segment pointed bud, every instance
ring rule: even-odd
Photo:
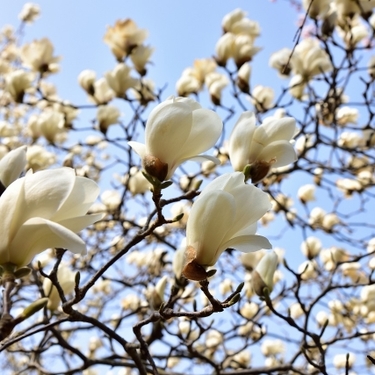
[[[16,318],[16,320],[20,320],[20,319],[24,320],[30,317],[40,310],[46,306],[48,302],[48,298],[42,298],[34,302],[24,309],[22,313]]]
[[[273,251],[266,254],[260,261],[256,267],[252,274],[252,282],[253,288],[256,294],[261,297],[264,297],[272,292],[273,288],[273,280],[276,269],[278,263],[278,259],[277,254]]]

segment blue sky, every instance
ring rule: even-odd
[[[196,58],[209,57],[213,55],[216,42],[221,34],[221,21],[223,16],[236,8],[240,8],[248,12],[248,17],[259,22],[262,33],[256,44],[264,49],[255,58],[253,64],[252,84],[272,85],[277,77],[276,72],[268,69],[268,60],[271,53],[281,48],[293,46],[293,38],[297,29],[296,22],[297,15],[286,0],[279,0],[273,4],[270,0],[209,1],[193,0],[188,2],[167,0],[153,1],[138,0],[134,1],[113,0],[105,1],[94,1],[82,0],[78,1],[44,0],[35,2],[41,6],[42,15],[34,24],[26,26],[24,42],[48,36],[55,46],[56,55],[62,56],[61,73],[50,78],[59,86],[59,95],[65,99],[86,101],[86,96],[81,90],[77,90],[77,76],[84,69],[93,69],[100,75],[113,68],[116,62],[109,49],[102,40],[107,26],[114,24],[117,19],[132,18],[140,28],[149,29],[149,37],[146,42],[156,48],[152,59],[154,66],[149,69],[149,75],[156,83],[159,88],[167,84],[166,97],[174,93],[174,86],[183,69],[191,65]],[[0,25],[11,24],[18,25],[17,16],[25,2],[20,0],[2,1],[0,16]]]

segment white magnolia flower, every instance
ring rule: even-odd
[[[313,259],[314,258],[319,254],[322,249],[322,244],[320,239],[316,237],[311,236],[306,238],[306,240],[301,243],[301,250],[304,255],[309,259]]]
[[[315,200],[315,192],[316,188],[315,185],[311,184],[307,184],[302,186],[298,189],[298,190],[297,194],[301,202],[304,203]]]
[[[0,191],[1,189],[1,183],[5,188],[7,187],[18,178],[24,169],[26,165],[26,146],[23,146],[11,151],[3,157],[0,161]]]
[[[104,36],[104,41],[110,48],[112,52],[118,61],[122,61],[125,57],[129,55],[135,47],[141,45],[146,38],[148,34],[147,30],[139,29],[135,22],[129,18],[124,20],[117,20],[113,27],[108,27],[105,35]]]
[[[60,264],[58,269],[57,274],[58,281],[65,295],[69,294],[74,290],[75,284],[75,274],[68,266],[64,264]],[[44,293],[48,298],[47,308],[53,311],[57,309],[60,303],[60,297],[58,292],[56,288],[52,283],[50,279],[46,278],[43,281],[43,287]]]
[[[149,46],[141,45],[138,46],[132,50],[130,57],[135,69],[136,69],[139,74],[144,75],[146,74],[146,65],[150,60],[150,58],[154,50],[154,48]]]
[[[330,6],[331,0],[313,0],[315,1],[307,0],[302,0],[302,4],[306,12],[308,9],[308,14],[312,19],[322,18],[327,14],[330,8]]]
[[[129,142],[129,144],[138,154],[142,159],[143,166],[147,173],[161,181],[171,178],[177,167],[185,161],[191,159],[197,160],[202,159],[217,160],[212,157],[198,154],[209,149],[215,144],[221,133],[222,129],[222,122],[219,116],[214,112],[210,110],[202,108],[199,103],[189,98],[171,97],[154,108],[150,114],[146,125],[145,136],[146,145],[136,142]]]
[[[5,75],[5,87],[12,97],[16,103],[22,103],[24,95],[26,90],[30,88],[34,77],[33,73],[27,72],[23,70],[17,70],[12,72]]]
[[[187,239],[186,264],[183,273],[185,277],[194,280],[202,280],[206,278],[205,267],[214,265],[221,254],[228,248],[232,247],[244,252],[256,251],[262,248],[271,248],[271,244],[265,237],[256,235],[257,222],[271,207],[268,196],[258,188],[244,183],[244,177],[242,173],[237,172],[229,174],[225,174],[212,181],[201,193],[197,200],[193,204],[187,224],[186,235]]]
[[[32,3],[29,2],[24,4],[22,9],[18,16],[19,19],[24,22],[28,23],[32,23],[40,14],[40,9],[39,5]]]
[[[289,76],[291,68],[288,64],[291,56],[292,55],[292,51],[288,48],[284,48],[272,54],[269,60],[269,66],[277,70],[279,74],[281,77],[285,77]]]
[[[272,88],[259,85],[258,85],[253,89],[252,94],[252,102],[257,109],[258,111],[262,112],[273,107],[274,94],[274,90]]]
[[[265,254],[260,261],[256,267],[252,274],[252,282],[253,288],[256,294],[260,296],[265,296],[264,288],[267,288],[269,294],[272,292],[274,284],[274,276],[278,262],[278,256],[274,251],[270,251]]]
[[[36,72],[45,73],[53,73],[59,70],[58,62],[60,59],[60,57],[53,57],[54,48],[52,43],[48,38],[44,38],[40,40],[35,40],[32,42],[23,46],[21,49],[21,58],[23,62],[24,66],[29,68]]]
[[[109,105],[102,105],[98,107],[96,117],[99,124],[99,129],[105,134],[107,131],[109,126],[118,123],[120,115],[120,112],[117,107]]]
[[[308,38],[302,40],[296,47],[290,61],[293,73],[301,75],[306,82],[310,80],[311,78],[324,72],[332,70],[332,65],[328,55],[322,47],[317,39]]]
[[[86,178],[76,176],[74,170],[69,168],[61,168],[52,170],[41,171],[34,174],[28,174],[10,184],[0,198],[0,210],[3,214],[0,226],[0,264],[12,263],[18,267],[27,265],[35,255],[50,247],[57,247],[66,248],[77,254],[84,254],[87,250],[84,242],[76,233],[101,218],[102,214],[90,215],[85,214],[98,196],[99,189],[96,183]]]
[[[109,86],[115,93],[117,97],[122,98],[126,95],[127,90],[136,86],[137,80],[130,76],[131,68],[124,63],[120,63],[111,71],[105,73],[105,78]],[[94,80],[95,82],[95,77]]]
[[[257,183],[267,176],[272,167],[280,167],[290,164],[296,160],[296,153],[290,141],[296,132],[295,120],[289,117],[285,117],[280,119],[273,119],[264,123],[261,126],[255,127],[255,115],[251,112],[244,112],[235,125],[229,140],[229,151],[230,159],[233,169],[237,171],[242,171],[246,165],[250,164],[250,176],[253,183]]]
[[[78,78],[78,82],[83,89],[90,95],[94,95],[94,86],[96,79],[96,72],[92,70],[85,69],[79,74]]]

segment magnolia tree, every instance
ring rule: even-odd
[[[375,56],[371,56],[375,31],[375,0],[307,0],[291,3],[290,11],[303,15],[294,43],[273,52],[265,69],[277,70],[280,80],[272,87],[252,85],[252,64],[261,48],[256,42],[262,27],[241,9],[234,9],[216,25],[218,40],[206,58],[198,59],[183,71],[173,89],[159,89],[147,72],[154,48],[147,44],[147,30],[137,26],[135,19],[120,19],[103,31],[104,39],[116,61],[101,78],[91,69],[80,72],[76,89],[85,91],[90,104],[73,103],[59,96],[49,77],[58,74],[60,58],[47,36],[26,44],[21,40],[25,24],[34,22],[40,12],[39,5],[28,3],[21,9],[18,32],[7,26],[1,30],[0,71],[0,214],[0,264],[2,291],[0,342],[2,374],[172,374],[364,374],[375,372],[375,256],[374,100]],[[79,119],[78,114],[95,109],[97,114],[91,122]],[[127,111],[126,123],[120,113]]]

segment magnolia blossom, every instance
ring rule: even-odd
[[[130,88],[135,87],[137,80],[130,76],[131,68],[124,63],[120,63],[111,71],[105,73],[105,78],[109,86],[115,93],[117,97],[122,98],[126,95],[126,91]]]
[[[272,54],[269,60],[269,66],[277,70],[280,76],[283,77],[289,76],[291,67],[288,65],[292,52],[289,48],[284,48]]]
[[[194,203],[186,227],[187,246],[185,254],[186,262],[183,273],[186,278],[199,281],[207,278],[205,267],[212,266],[216,263],[219,257],[227,248],[232,247],[244,252],[256,251],[262,248],[271,248],[269,241],[264,237],[255,234],[257,225],[256,223],[271,207],[268,196],[258,188],[244,183],[244,177],[242,173],[237,172],[229,174],[225,174],[215,179],[203,190],[198,198]]]
[[[76,233],[101,218],[102,214],[90,215],[85,214],[98,196],[99,189],[96,183],[86,178],[76,176],[74,170],[69,168],[60,168],[52,170],[41,171],[34,174],[28,174],[10,184],[0,198],[0,211],[3,215],[0,227],[0,236],[2,240],[0,244],[0,265],[9,263],[19,267],[27,265],[35,255],[50,247],[66,248],[77,254],[84,254],[87,250],[84,242]]]
[[[235,125],[229,140],[229,154],[231,163],[235,171],[242,171],[246,165],[250,164],[250,176],[253,183],[257,183],[267,176],[271,168],[284,166],[296,161],[296,153],[290,141],[296,132],[295,120],[289,117],[285,117],[280,119],[273,119],[257,127],[255,125],[255,115],[251,112],[244,112]]]
[[[142,159],[143,166],[147,173],[161,181],[171,178],[177,167],[185,161],[191,159],[197,160],[198,157],[216,161],[214,157],[204,156],[199,154],[209,149],[215,144],[221,133],[222,129],[222,122],[219,116],[214,112],[210,110],[202,108],[199,103],[189,98],[175,97],[170,97],[152,110],[146,123],[145,136],[146,144],[131,141],[129,144],[138,154]]]
[[[227,77],[224,75],[217,72],[212,72],[206,76],[205,82],[210,94],[211,100],[215,105],[220,105],[221,99],[221,93],[223,89],[227,86],[229,82]]]
[[[17,70],[12,72],[5,75],[6,90],[10,93],[15,102],[22,103],[24,95],[26,90],[30,88],[34,77],[32,73],[21,70]]]
[[[154,50],[154,48],[149,46],[142,45],[138,45],[135,49],[132,50],[130,57],[135,69],[139,74],[144,75],[146,74],[146,65],[150,60],[150,58]]]
[[[252,102],[258,111],[262,112],[267,109],[269,109],[273,107],[274,94],[274,90],[272,88],[259,85],[258,85],[253,89],[252,94]]]
[[[332,65],[328,55],[324,49],[320,45],[317,39],[308,38],[302,40],[296,47],[290,61],[293,73],[301,75],[305,81],[309,81],[313,77],[322,73],[332,70]]]
[[[117,59],[118,61],[122,61],[125,57],[129,55],[135,47],[141,45],[146,38],[148,34],[147,30],[139,29],[134,21],[130,19],[123,20],[117,20],[113,27],[108,27],[105,35],[104,36],[104,42],[109,45],[110,49]]]
[[[315,1],[307,0],[303,0],[302,3],[303,6],[306,11],[308,10],[308,13],[309,17],[314,18],[312,19],[322,18],[327,14],[330,8],[330,6],[331,0],[313,0]]]
[[[337,124],[344,126],[350,124],[356,124],[358,120],[359,114],[358,109],[349,107],[348,106],[344,106],[344,107],[339,108],[336,113],[336,116]]]
[[[238,71],[237,79],[236,83],[239,88],[242,92],[249,93],[250,85],[251,66],[247,63],[244,63]]]
[[[18,16],[19,19],[24,22],[28,23],[32,23],[40,14],[40,9],[39,5],[32,3],[25,3],[21,11]]]
[[[272,292],[274,284],[274,276],[278,262],[278,258],[277,254],[273,251],[266,253],[262,258],[256,267],[252,274],[252,282],[253,288],[255,292],[258,296],[265,296],[265,287],[268,291],[268,295]]]
[[[1,189],[1,185],[5,188],[7,187],[18,178],[24,169],[26,164],[26,146],[23,146],[11,151],[3,157],[0,161],[0,191]]]
[[[301,243],[301,247],[300,247],[302,252],[308,259],[312,259],[316,257],[320,252],[322,249],[322,244],[320,239],[316,237],[311,236],[306,238],[306,240]]]
[[[25,66],[37,72],[44,73],[53,73],[59,70],[58,62],[60,59],[60,57],[54,57],[53,54],[54,46],[48,38],[44,38],[40,40],[35,40],[29,44],[24,45],[21,49],[21,58]]]
[[[120,112],[117,107],[112,106],[108,105],[103,105],[98,107],[97,114],[96,113],[97,120],[99,124],[99,129],[105,134],[107,131],[109,126],[118,123],[120,115]]]
[[[90,95],[94,95],[94,84],[96,80],[96,72],[92,70],[85,69],[79,74],[78,78],[78,82],[83,89]]]
[[[74,290],[75,284],[75,274],[68,266],[64,264],[60,264],[57,273],[57,278],[60,285],[64,293],[65,294],[69,294]],[[52,311],[56,310],[61,302],[59,294],[56,288],[52,283],[50,279],[46,278],[43,281],[43,289],[44,293],[48,298],[47,308]]]

